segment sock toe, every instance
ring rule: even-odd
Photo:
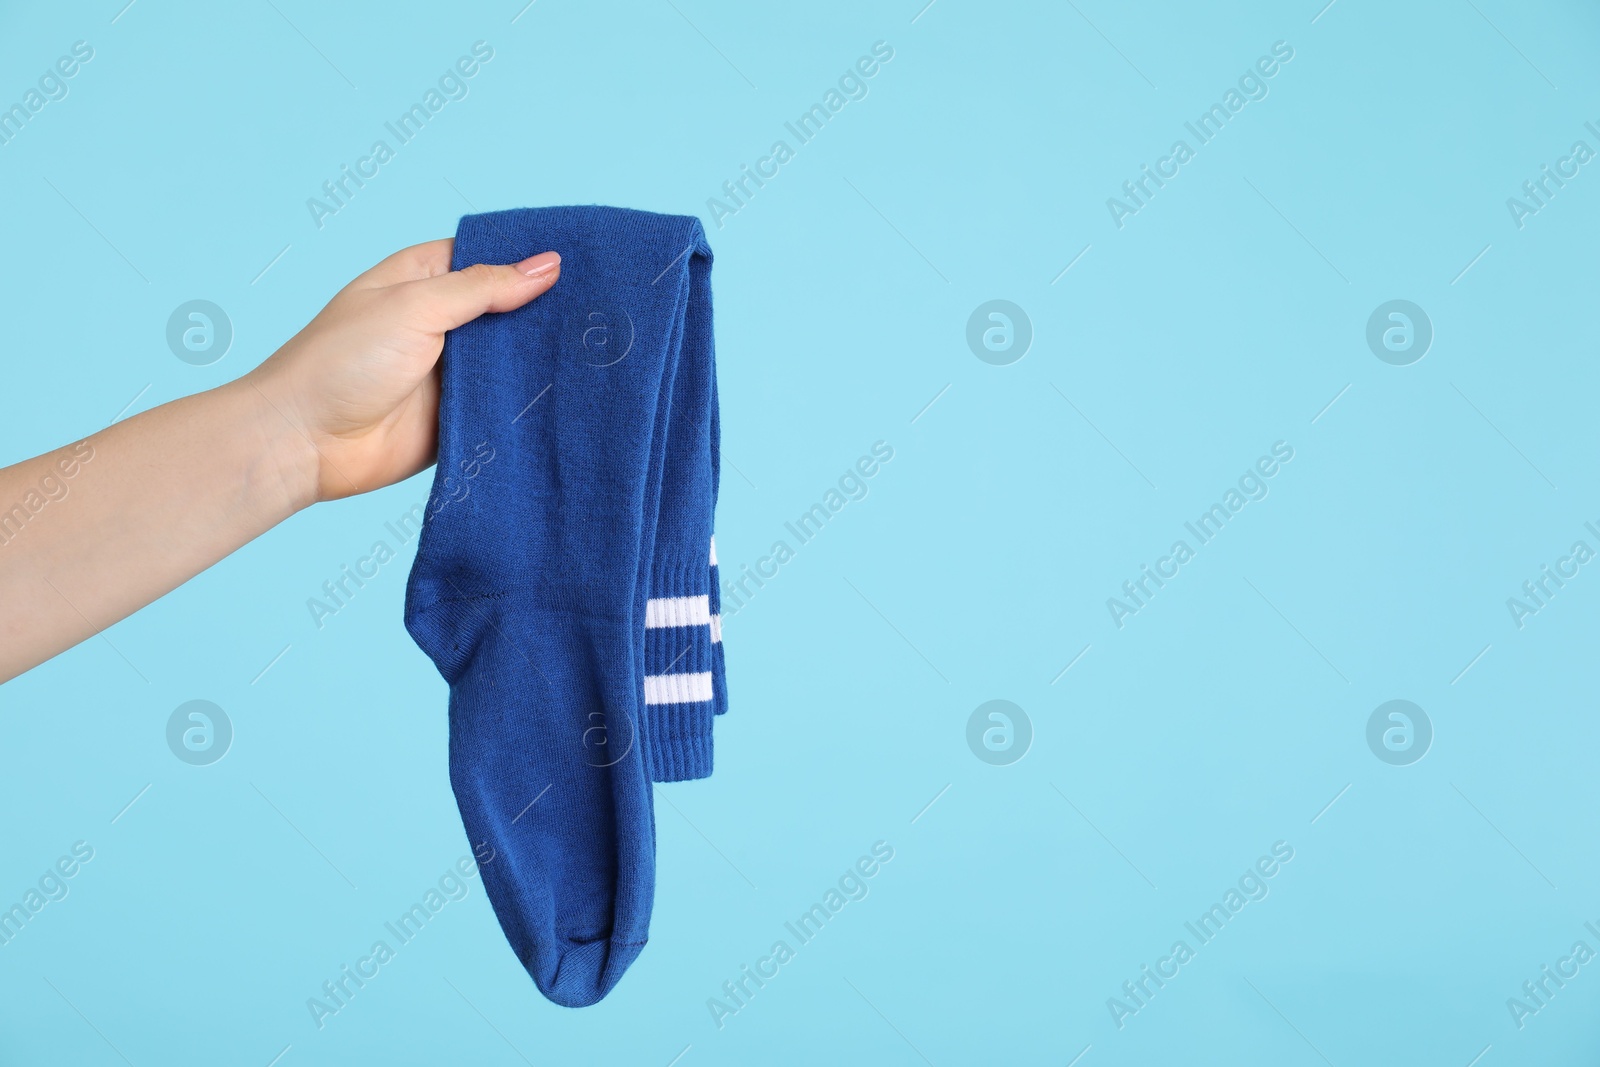
[[[533,958],[525,964],[536,985],[547,999],[562,1006],[578,1008],[593,1005],[605,997],[644,948],[645,942],[616,941],[608,938],[587,942],[576,942],[563,939],[558,944],[536,950]]]

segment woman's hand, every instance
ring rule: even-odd
[[[402,250],[351,282],[298,334],[250,374],[214,389],[184,397],[116,423],[80,443],[0,469],[0,671],[1,682],[74,645],[168,592],[304,507],[395,483],[432,464],[436,452],[439,390],[436,370],[445,332],[488,312],[513,311],[549,289],[558,277],[559,256],[549,251],[514,265],[449,270],[453,241],[440,240]]]
[[[302,466],[311,500],[332,500],[375,489],[406,479],[433,463],[436,449],[439,388],[437,365],[446,332],[487,312],[514,311],[549,289],[559,278],[559,255],[548,251],[511,266],[475,265],[454,273],[450,269],[453,241],[445,238],[399,251],[351,282],[299,333],[243,380],[293,426],[308,447]]]

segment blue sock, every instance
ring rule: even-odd
[[[715,706],[714,653],[717,647],[709,557],[712,550],[712,517],[716,488],[715,397],[708,257],[695,257],[689,264],[690,292],[707,294],[705,300],[692,302],[683,320],[681,351],[668,393],[659,517],[649,570],[645,638],[645,708],[650,778],[661,783],[709,776],[712,770],[712,725]]]
[[[571,207],[519,210],[464,217],[458,228],[452,264],[511,263],[548,249],[562,255],[562,278],[549,292],[515,312],[487,315],[447,335],[441,366],[440,435],[433,494],[407,590],[406,627],[450,685],[450,777],[490,900],[508,940],[544,996],[568,1007],[595,1003],[611,989],[647,941],[654,886],[653,774],[700,778],[711,771],[710,715],[697,715],[702,682],[672,678],[684,664],[654,663],[650,630],[669,630],[696,664],[691,617],[672,615],[673,627],[648,627],[652,597],[677,610],[700,593],[686,563],[692,559],[703,584],[713,502],[708,403],[700,405],[701,431],[672,418],[670,400],[680,378],[688,398],[711,378],[710,252],[697,219],[609,208]]]

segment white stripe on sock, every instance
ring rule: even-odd
[[[647,600],[645,622],[646,628],[658,628],[707,625],[710,619],[709,599],[707,595],[681,597],[653,598]]]
[[[710,617],[711,640],[713,644],[721,643],[721,619],[720,614],[715,614]]]
[[[717,562],[715,546],[715,540],[713,535],[710,542],[710,566],[716,566]]]
[[[647,705],[680,704],[703,702],[713,700],[712,676],[710,672],[657,675],[647,675],[644,679],[645,701]]]

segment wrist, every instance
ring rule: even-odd
[[[259,370],[252,372],[218,389],[232,392],[234,401],[241,406],[244,422],[242,426],[255,440],[244,476],[252,499],[259,499],[281,518],[304,509],[320,499],[320,457],[294,407]]]

